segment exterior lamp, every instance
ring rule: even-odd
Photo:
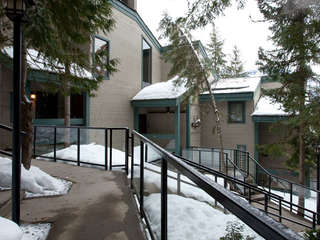
[[[12,145],[12,220],[19,225],[20,221],[20,200],[21,178],[21,149],[20,124],[20,120],[21,84],[21,54],[22,42],[21,25],[26,9],[27,5],[34,5],[33,0],[3,0],[5,12],[6,16],[13,22],[13,86],[13,122]]]
[[[30,99],[32,100],[36,100],[37,97],[35,93],[31,93],[33,94],[30,94]]]
[[[5,11],[8,18],[13,21],[17,18],[19,18],[21,19],[24,15],[26,8],[26,4],[24,0],[6,0],[4,1],[5,7]]]

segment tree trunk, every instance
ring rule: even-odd
[[[24,43],[22,45],[22,61],[21,65],[22,69],[21,86],[21,94],[22,98],[21,103],[21,115],[22,117],[20,121],[21,127],[21,131],[23,131],[27,134],[22,136],[22,163],[25,168],[28,169],[30,168],[31,164],[33,144],[33,135],[32,116],[33,118],[32,104],[28,98],[26,91],[27,69],[27,60],[26,58],[27,50]]]
[[[70,72],[70,68],[68,64],[66,64],[65,67],[65,73],[66,75],[64,81],[64,122],[64,126],[66,127],[64,133],[65,131],[65,137],[64,146],[66,147],[70,146],[70,128],[68,128],[71,124],[70,125],[71,105],[71,100],[70,93],[69,84],[67,79]]]
[[[220,155],[221,165],[221,169],[223,173],[227,174],[226,164],[225,162],[226,160],[224,154],[224,149],[222,132],[220,119],[220,115],[214,98],[211,88],[210,84],[207,78],[205,81],[205,82],[209,92],[210,98],[210,104],[215,114],[215,116],[216,128],[219,139],[220,147]]]

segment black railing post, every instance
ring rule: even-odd
[[[249,158],[249,154],[250,153],[246,152],[246,156],[247,168],[247,175],[250,175],[250,169]]]
[[[33,142],[33,158],[36,158],[36,138],[37,130],[37,126],[34,126],[33,131],[34,131]]]
[[[80,166],[80,129],[78,126],[77,131],[77,165]]]
[[[252,201],[251,200],[251,187],[249,187],[248,197],[249,201],[250,205]]]
[[[140,200],[140,210],[141,216],[143,213],[143,206],[144,198],[143,200],[144,190],[144,145],[143,141],[140,141]]]
[[[267,215],[268,212],[268,198],[267,194],[265,194],[264,203],[264,210]]]
[[[131,180],[130,184],[132,190],[133,188],[133,183],[134,167],[134,135],[135,134],[131,133],[131,152],[132,150],[131,157]]]
[[[148,146],[149,145],[145,144],[145,150],[144,157],[144,161],[147,162],[148,160]]]
[[[107,172],[108,168],[108,130],[106,127],[105,132],[105,169]]]
[[[228,177],[228,168],[229,168],[228,164],[228,160],[229,159],[225,158],[226,162],[225,160],[226,164],[226,174]]]
[[[271,186],[272,178],[269,174],[269,184],[268,182],[269,194],[271,191]]]
[[[279,221],[281,224],[282,220],[282,199],[279,199]]]
[[[167,240],[167,204],[168,204],[167,200],[168,195],[167,186],[167,176],[168,164],[166,159],[162,159],[161,174],[161,240]]]
[[[293,193],[293,185],[294,184],[290,183],[290,212],[292,212],[293,208],[292,210],[293,206],[292,208]]]
[[[200,163],[202,163],[201,156],[201,150],[197,150],[199,151],[199,165],[203,165]]]
[[[109,151],[110,161],[110,170],[112,170],[112,134],[113,132],[111,128],[110,131],[110,147]]]
[[[312,225],[312,229],[315,230],[316,228],[316,213],[313,213],[313,218]]]
[[[125,169],[127,176],[129,173],[129,161],[128,163],[129,159],[129,129],[126,129],[125,134]]]
[[[56,162],[57,161],[56,156],[56,149],[57,135],[57,130],[55,125],[54,130],[54,161]]]

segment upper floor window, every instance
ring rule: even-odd
[[[228,122],[231,123],[245,123],[245,102],[228,102]]]
[[[104,76],[105,79],[109,79],[109,74],[107,70],[107,65],[109,64],[110,58],[110,48],[109,41],[99,36],[95,36],[94,38],[93,45],[93,59],[94,73],[99,75]]]
[[[143,86],[148,85],[152,83],[152,49],[150,45],[143,39],[142,42],[142,50],[143,54],[142,59],[142,78]]]

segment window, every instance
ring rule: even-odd
[[[97,36],[94,37],[93,48],[93,52],[94,54],[93,59],[94,73],[98,75],[102,76],[106,79],[109,79],[109,74],[107,70],[107,65],[109,65],[110,49],[109,41],[101,37]]]
[[[228,102],[228,122],[231,123],[245,123],[245,102]]]
[[[143,87],[151,84],[152,82],[152,49],[150,45],[143,39],[142,42],[142,50],[143,54],[142,59],[142,85]]]

